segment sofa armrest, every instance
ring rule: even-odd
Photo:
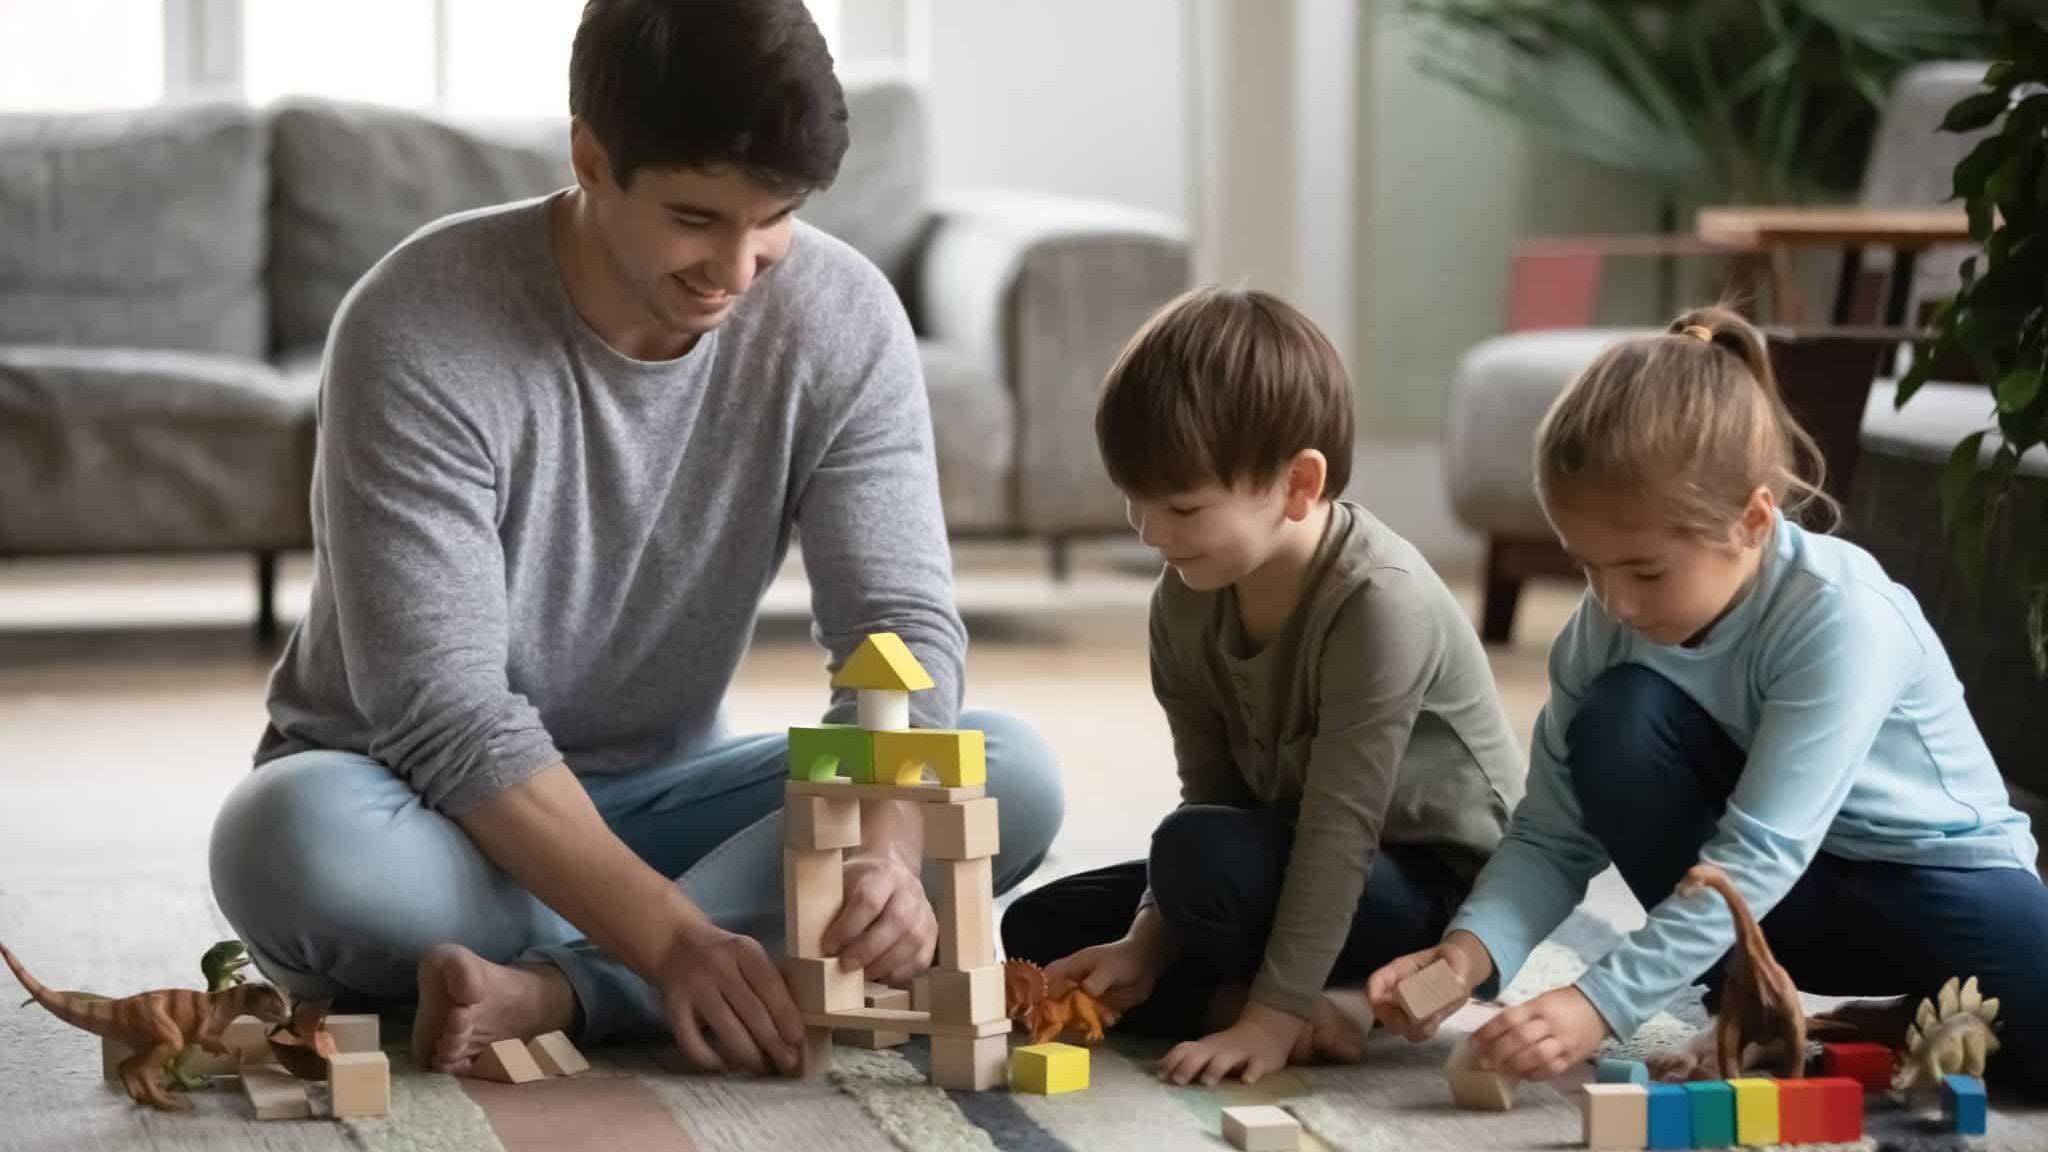
[[[1094,405],[1101,380],[1125,342],[1156,309],[1188,286],[1191,268],[1187,240],[1176,222],[1153,213],[1112,203],[1048,195],[1002,192],[945,198],[935,205],[933,229],[916,268],[910,311],[920,332],[980,360],[1013,396],[1016,412],[1014,527],[1021,532],[1052,535],[1120,530],[1125,524],[1122,502],[1101,469],[1093,432]]]

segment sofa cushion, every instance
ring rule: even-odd
[[[850,144],[833,187],[810,198],[800,214],[806,221],[843,240],[874,262],[902,292],[916,247],[927,224],[928,180],[926,132],[921,97],[908,81],[879,78],[846,83]]]
[[[1959,441],[1971,433],[1995,426],[1995,405],[1991,392],[1982,385],[1933,382],[1923,385],[1902,409],[1895,407],[1895,381],[1881,381],[1872,387],[1865,411],[1860,440],[1863,452],[1937,463],[1945,462]],[[2048,447],[2036,446],[2021,459],[2019,470],[2022,475],[2048,476]],[[1981,459],[1988,463],[2000,442],[1994,429],[1982,448]]]
[[[346,291],[378,260],[419,227],[451,213],[543,194],[572,184],[566,119],[457,125],[405,110],[304,98],[284,103],[274,112],[271,283],[273,287],[275,346],[286,350],[323,344],[330,321]]]
[[[264,212],[269,192],[268,137],[260,114],[235,105],[205,103],[159,107],[136,112],[0,116],[0,343],[165,348],[255,357],[268,350],[268,317],[263,270],[267,254]]]
[[[997,384],[993,368],[958,346],[921,340],[919,346],[932,417],[943,513],[950,532],[997,531],[1009,529],[1012,519],[1011,473],[1014,449],[1015,419],[1009,394]]]
[[[0,554],[307,548],[311,541],[308,506],[314,435],[314,390],[254,360],[180,352],[0,346],[0,493],[15,494],[0,502]]]

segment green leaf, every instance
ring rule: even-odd
[[[2010,99],[2004,91],[1990,91],[1972,94],[1951,107],[1941,123],[1939,130],[1958,133],[1974,131],[1990,124],[2006,111]]]
[[[2038,394],[2041,382],[2041,371],[2034,368],[2017,368],[1998,381],[1995,391],[1999,411],[2007,413],[2021,412],[2031,405]]]
[[[1941,493],[1942,518],[1945,525],[1955,525],[1958,514],[1979,478],[1978,461],[1986,430],[1980,430],[1963,438],[1952,451],[1943,471],[1940,483]]]
[[[1982,140],[1954,167],[1952,198],[1967,201],[1981,194],[1989,177],[2005,160],[2012,146],[2003,136],[1993,135]]]
[[[1982,82],[1985,87],[1992,88],[2002,88],[2008,81],[2014,70],[2013,62],[2009,60],[2002,60],[1993,63],[1987,70]]]

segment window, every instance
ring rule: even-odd
[[[418,0],[351,0],[349,4],[307,3],[303,0],[243,0],[242,23],[243,93],[250,101],[261,104],[286,95],[309,95],[420,107],[433,103],[436,91],[436,5]]]
[[[165,33],[162,0],[0,0],[0,111],[76,111],[143,106],[157,102],[164,93]]]

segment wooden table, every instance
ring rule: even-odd
[[[1847,323],[1866,245],[1881,245],[1893,249],[1894,258],[1883,321],[1888,325],[1902,325],[1917,255],[1931,247],[1970,242],[1966,213],[1961,208],[1940,206],[1893,208],[1845,206],[1824,207],[1738,206],[1701,209],[1697,216],[1696,235],[1705,242],[1770,255],[1774,284],[1774,312],[1779,323],[1798,323],[1798,292],[1789,254],[1799,247],[1840,246],[1844,256],[1831,317],[1836,326]]]

